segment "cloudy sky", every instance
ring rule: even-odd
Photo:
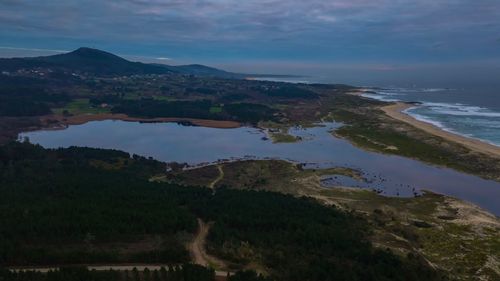
[[[56,1],[0,0],[0,56],[27,55],[41,55],[88,46],[106,50],[138,60],[153,60],[159,58],[168,63],[203,63],[223,67],[230,70],[251,72],[311,74],[336,82],[361,83],[412,83],[443,84],[466,80],[472,83],[493,83],[500,80],[500,0],[249,0],[245,1],[231,0],[90,0],[84,1],[64,0]]]

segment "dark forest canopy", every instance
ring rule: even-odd
[[[185,264],[181,266],[175,266],[167,268],[163,267],[153,270],[146,269],[143,271],[138,271],[136,267],[131,270],[123,271],[108,270],[104,271],[95,271],[82,267],[66,267],[56,270],[52,270],[47,273],[43,273],[30,271],[12,272],[0,269],[0,280],[5,281],[215,281],[215,273],[213,269],[209,269],[201,266],[190,264]],[[243,280],[235,279],[241,281],[254,281],[248,278]]]
[[[50,108],[65,104],[70,101],[70,97],[64,93],[55,93],[46,89],[44,80],[22,77],[11,77],[0,75],[0,116],[36,116],[48,114],[51,112]]]
[[[158,117],[175,117],[220,120],[232,120],[244,123],[251,123],[255,124],[262,120],[271,120],[275,119],[273,114],[277,111],[265,105],[250,103],[236,103],[223,105],[215,104],[209,100],[191,101],[158,101],[150,99],[143,99],[132,101],[122,100],[116,101],[112,110],[113,113],[123,113],[132,116],[153,118]],[[211,108],[217,108],[217,111],[212,111]]]
[[[209,249],[223,258],[240,265],[253,261],[270,268],[272,279],[287,281],[302,280],[440,280],[440,275],[417,258],[412,256],[401,258],[386,250],[375,249],[367,239],[370,230],[364,220],[352,214],[319,204],[315,200],[268,192],[243,191],[219,189],[214,195],[210,189],[178,186],[173,184],[148,182],[148,177],[162,172],[163,163],[118,151],[83,148],[48,150],[26,143],[14,143],[0,148],[0,226],[0,265],[119,262],[135,261],[139,258],[144,262],[182,263],[190,260],[181,238],[183,233],[195,233],[197,217],[214,223],[209,239]],[[162,237],[163,242],[160,248],[145,252],[121,254],[103,246],[112,243],[133,243],[151,235]],[[231,254],[242,245],[249,246],[256,255],[247,260]]]

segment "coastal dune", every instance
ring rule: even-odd
[[[393,104],[381,107],[385,114],[397,120],[404,122],[429,133],[462,145],[473,151],[496,157],[500,159],[500,147],[475,139],[469,138],[443,130],[438,127],[426,122],[420,121],[403,112],[405,110],[416,105],[401,102],[397,102]]]

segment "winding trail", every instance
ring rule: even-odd
[[[217,170],[218,168],[219,173],[218,177],[215,179],[209,184],[209,188],[214,189],[216,184],[221,180],[224,178],[224,172],[223,170],[222,165],[217,165]]]

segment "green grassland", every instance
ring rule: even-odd
[[[261,121],[258,125],[259,128],[263,128],[267,133],[274,143],[292,143],[301,141],[302,139],[301,137],[292,135],[289,132],[291,126],[290,124],[273,122],[271,121]],[[308,127],[312,124],[305,123],[300,125],[302,127]]]
[[[270,132],[271,139],[272,139],[274,143],[292,143],[300,141],[301,139],[300,137],[294,136],[287,133],[276,133],[272,132],[271,134]]]
[[[212,113],[221,113],[223,109],[221,108],[223,107],[217,106],[212,106],[211,108],[210,106],[209,112]]]
[[[70,102],[65,106],[61,108],[58,108],[52,109],[53,113],[58,114],[64,114],[64,112],[66,112],[73,115],[86,114],[88,114],[109,113],[111,111],[107,108],[102,108],[98,106],[91,105],[89,102],[89,99],[85,98],[79,98],[81,99],[76,99]]]

